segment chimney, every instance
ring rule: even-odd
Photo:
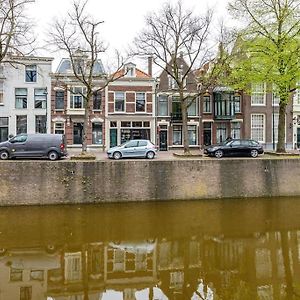
[[[154,57],[150,56],[148,58],[148,73],[152,78],[152,66],[153,58]]]

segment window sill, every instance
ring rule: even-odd
[[[53,109],[57,112],[63,112],[65,110],[63,109]]]
[[[94,109],[91,111],[99,113],[103,111],[102,110]]]

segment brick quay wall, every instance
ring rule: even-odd
[[[300,159],[239,159],[183,160],[155,160],[151,161],[147,160],[97,161],[90,162],[76,161],[60,161],[56,162],[42,161],[16,161],[0,162],[0,206],[28,205],[69,204],[119,202],[166,200],[198,200],[203,199],[288,196],[300,196]]]

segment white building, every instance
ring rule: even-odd
[[[13,57],[13,64],[3,63],[0,69],[0,141],[6,140],[9,134],[15,135],[21,133],[50,133],[50,115],[51,113],[50,98],[47,93],[51,91],[51,78],[50,80],[51,67],[53,58],[45,57],[37,57],[30,56],[26,57]]]

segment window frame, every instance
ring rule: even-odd
[[[265,106],[266,104],[266,83],[252,83],[251,86],[251,106]],[[262,90],[257,88],[259,85],[264,87],[262,89]],[[262,96],[262,101],[260,101],[259,102],[258,97]],[[258,103],[261,102],[263,103]]]
[[[34,108],[37,109],[47,109],[47,92],[46,88],[34,88]],[[41,107],[37,107],[36,103],[37,101],[41,101]],[[43,93],[39,94],[38,95],[37,91],[42,91],[43,89]],[[41,98],[43,99],[38,99]],[[44,102],[44,106],[43,104]]]
[[[31,65],[26,65],[25,68],[25,82],[28,83],[36,83],[37,81],[37,65],[35,64],[29,64]],[[28,79],[29,77],[29,81]]]
[[[65,100],[65,91],[63,90],[56,90],[55,93],[55,110],[58,111],[63,111],[65,106],[64,102]],[[59,103],[58,98],[61,102],[62,99],[62,108],[58,107],[57,103]],[[59,92],[62,95],[58,96]]]
[[[72,86],[70,92],[70,109],[78,110],[83,109],[84,109],[84,99],[83,95],[86,94],[86,88],[81,86]],[[81,107],[75,107],[76,102],[78,102],[74,99],[77,97],[81,99]],[[80,89],[82,91],[80,92],[76,92],[76,89]]]
[[[135,95],[135,112],[138,113],[145,113],[146,111],[146,105],[147,101],[145,100],[147,100],[146,96],[146,92],[136,92]],[[138,101],[142,101],[139,99],[138,98],[138,94],[142,95],[142,94],[144,95],[144,99],[142,100],[144,103],[144,110],[140,110],[136,109],[138,108]]]
[[[266,118],[265,114],[257,113],[253,114],[251,114],[251,139],[258,141],[260,143],[265,143],[266,135]],[[260,129],[262,130],[262,139],[261,139],[254,137],[253,129]],[[257,125],[253,124],[253,119],[255,116],[258,117],[262,117],[262,125]],[[261,128],[257,127],[257,128],[254,127],[254,125],[257,126],[261,126]],[[258,134],[257,135],[258,137]]]
[[[17,135],[20,134],[26,134],[28,131],[28,120],[27,115],[16,115],[16,131]],[[24,118],[24,119],[26,122],[24,126],[24,128],[26,124],[26,131],[23,132],[18,130],[19,127],[20,129],[20,125],[18,128],[18,118]]]
[[[124,92],[116,91],[118,92],[114,92],[114,112],[119,113],[124,113],[126,110],[126,93]],[[123,110],[116,110],[116,105],[117,101],[120,102],[122,101],[123,103]],[[122,94],[123,95],[122,99],[117,99],[117,94],[120,95]]]
[[[26,88],[15,88],[15,109],[27,109],[28,107],[28,89]],[[16,94],[18,93],[16,92],[21,90],[26,91],[26,95],[25,93],[23,94]],[[22,100],[22,107],[18,107],[17,103],[21,102]]]
[[[57,121],[55,122],[54,123],[54,133],[57,134],[65,134],[65,122],[61,121]],[[62,124],[62,129],[60,128],[57,129],[57,124]],[[60,131],[62,132],[57,132],[57,130]]]
[[[36,133],[40,133],[42,134],[47,133],[47,116],[45,115],[35,115],[35,131]],[[38,129],[43,129],[40,131],[38,131]],[[40,123],[38,128],[38,122]],[[38,118],[41,118],[39,121]],[[44,128],[43,126],[44,124]],[[43,119],[45,120],[42,120]]]
[[[207,114],[211,114],[212,112],[212,106],[211,95],[204,95],[203,98],[203,113]],[[206,109],[209,108],[209,110]]]

